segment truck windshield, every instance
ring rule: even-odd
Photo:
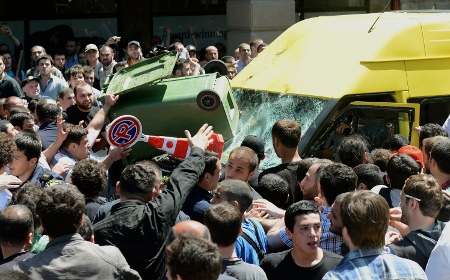
[[[260,169],[266,169],[281,163],[281,161],[277,156],[273,148],[272,142],[271,131],[273,124],[280,119],[296,119],[301,125],[303,135],[330,100],[331,99],[309,97],[296,95],[270,93],[262,91],[235,89],[233,90],[240,112],[240,117],[237,132],[234,138],[225,143],[225,147],[222,162],[225,163],[231,150],[239,146],[243,140],[248,135],[255,135],[261,137],[265,144],[266,157],[260,164]]]

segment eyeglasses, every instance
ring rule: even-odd
[[[420,202],[422,200],[420,199],[415,197],[407,194],[405,194],[405,197],[416,200],[416,201]]]

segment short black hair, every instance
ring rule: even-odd
[[[63,88],[58,94],[58,98],[63,99],[66,94],[69,93],[74,93],[74,90],[70,87],[65,87],[67,88]],[[87,67],[89,67],[88,65]]]
[[[295,120],[287,119],[283,119],[277,121],[272,128],[272,137],[276,137],[283,145],[289,148],[293,148],[297,147],[300,142],[301,138],[301,127],[299,123]]]
[[[320,159],[317,158],[305,158],[307,159],[302,159],[299,163],[297,167],[296,174],[298,183],[299,182],[301,182],[304,178],[310,167]]]
[[[44,100],[45,101],[39,101],[36,106],[36,113],[38,117],[38,119],[40,123],[51,122],[51,121],[55,122],[57,117],[58,116],[59,116],[61,112],[59,106],[54,103],[48,103]]]
[[[341,162],[346,165],[352,168],[358,165],[363,163],[365,154],[369,152],[368,145],[365,139],[361,135],[355,134],[353,135],[347,136],[343,138],[338,149],[338,154]]]
[[[22,205],[12,205],[0,211],[0,244],[4,245],[7,243],[18,246],[22,246],[26,244],[26,241],[29,234],[34,232],[33,217],[32,213],[26,206]]]
[[[73,169],[71,178],[73,183],[80,191],[86,198],[94,199],[98,197],[105,187],[107,183],[107,176],[103,166],[96,161],[89,159],[84,159],[76,163]]]
[[[94,232],[92,223],[88,216],[85,214],[83,214],[83,223],[80,228],[79,230],[79,234],[83,237],[83,239],[90,242],[91,240],[91,238]]]
[[[39,200],[41,195],[46,191],[42,188],[36,183],[26,182],[23,186],[19,188],[12,198],[11,205],[18,205],[16,204],[25,205],[32,212],[33,216],[34,224],[35,228],[38,228],[40,224],[39,217],[36,210],[36,206]]]
[[[205,167],[200,177],[200,181],[206,173],[213,175],[217,167],[217,162],[219,159],[218,154],[212,151],[206,150],[204,153],[205,163]]]
[[[253,201],[253,194],[252,189],[248,183],[241,180],[235,179],[227,179],[219,183],[219,184],[224,191],[225,189],[227,200],[228,202],[237,201],[239,205],[239,210],[243,213],[249,208]]]
[[[36,132],[28,130],[28,131],[23,130],[13,137],[16,144],[17,148],[18,151],[22,151],[27,158],[28,161],[32,159],[33,158],[37,158],[36,165],[38,161],[39,160],[42,148],[39,135]]]
[[[387,165],[386,171],[390,181],[390,187],[394,189],[402,189],[406,180],[412,175],[418,174],[419,170],[419,166],[417,162],[413,158],[408,155],[404,154],[395,154],[389,161]]]
[[[450,174],[450,139],[444,139],[438,141],[434,143],[432,148],[430,152],[430,160],[433,159],[435,160],[439,171],[440,171],[446,174]]]
[[[374,164],[360,164],[354,168],[354,170],[357,175],[358,180],[357,183],[358,186],[361,183],[365,184],[368,188],[368,190],[370,190],[375,186],[384,184],[383,175],[383,174],[379,168],[379,167]]]
[[[292,204],[292,205],[288,207],[285,213],[284,221],[285,221],[286,228],[292,233],[294,232],[294,226],[296,221],[296,217],[303,215],[314,214],[318,214],[320,217],[320,212],[318,208],[314,205],[314,203],[308,200],[302,200]]]
[[[449,136],[447,131],[440,125],[435,123],[427,123],[421,127],[419,135],[419,148],[423,147],[422,146],[423,140],[430,137],[439,136],[443,136],[447,137]]]
[[[211,206],[206,212],[204,218],[204,223],[209,230],[212,241],[217,244],[221,247],[227,247],[235,243],[239,235],[241,229],[242,223],[242,213],[235,207],[230,204],[226,203],[219,203]]]
[[[32,115],[28,113],[16,113],[10,117],[11,124],[14,126],[17,126],[21,128],[19,129],[23,129],[23,124],[25,120],[31,119],[35,120],[34,119],[33,115]]]
[[[58,184],[50,187],[42,194],[36,208],[43,227],[49,236],[49,237],[54,238],[69,234],[73,234],[76,233],[80,226],[81,219],[85,209],[85,199],[82,193],[74,185],[68,184]]]
[[[78,145],[81,143],[82,138],[88,134],[86,129],[77,125],[72,124],[68,123],[64,123],[64,128],[65,130],[70,129],[70,131],[67,136],[67,137],[63,142],[61,146],[62,148],[66,149],[71,145],[69,144],[74,143]]]
[[[325,167],[322,172],[320,176],[320,186],[323,193],[325,197],[327,204],[331,206],[334,202],[337,196],[342,193],[348,192],[355,191],[357,186],[357,176],[353,169],[341,163],[334,163]]]
[[[380,168],[381,172],[385,172],[386,170],[387,164],[389,160],[389,157],[391,153],[389,150],[385,149],[375,149],[371,151],[370,157],[373,163],[374,164],[378,166]]]
[[[36,65],[39,65],[40,60],[49,60],[52,66],[54,66],[54,62],[53,58],[49,55],[48,54],[44,54],[40,56],[39,56],[36,61]]]
[[[120,178],[120,190],[130,194],[135,194],[146,195],[152,192],[153,188],[157,187],[156,175],[154,171],[147,165],[141,163],[138,163],[127,166],[122,172]]]
[[[0,168],[1,168],[13,161],[13,157],[17,149],[17,147],[14,141],[14,140],[3,134],[0,134]]]
[[[401,148],[410,144],[410,143],[403,135],[399,134],[394,134],[394,135],[390,137],[385,140],[382,147],[383,149],[387,149],[393,151],[397,151]]]
[[[285,209],[289,193],[289,186],[287,182],[280,176],[274,173],[270,173],[265,175],[259,180],[258,185],[258,193],[265,199],[271,202],[276,206],[280,208]]]
[[[183,233],[170,244],[167,248],[167,265],[173,279],[176,279],[177,274],[181,276],[183,280],[216,280],[219,276],[222,266],[222,258],[217,245],[194,234],[190,233]]]

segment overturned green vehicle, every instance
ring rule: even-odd
[[[185,138],[184,131],[186,129],[194,133],[205,123],[212,125],[215,132],[222,134],[225,141],[232,139],[238,128],[239,112],[228,78],[217,73],[177,78],[168,78],[171,74],[178,57],[176,51],[146,60],[140,63],[124,69],[109,78],[101,92],[120,95],[119,101],[110,111],[108,117],[110,121],[125,115],[131,115],[137,118],[142,125],[142,133],[146,135],[153,135]],[[143,142],[138,142],[133,148],[127,159],[129,163],[144,159],[148,159],[161,154],[161,151]]]

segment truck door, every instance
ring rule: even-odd
[[[322,135],[311,146],[307,154],[310,156],[335,159],[341,139],[347,135],[358,134],[363,135],[369,145],[369,149],[381,148],[385,140],[389,137],[395,134],[401,134],[411,141],[411,145],[418,146],[418,136],[416,132],[412,132],[414,127],[419,126],[420,104],[409,103],[371,102],[358,102],[351,103],[329,121],[327,126],[318,134]],[[336,133],[337,128],[343,125],[348,128],[342,133]]]
[[[351,124],[352,134],[360,134],[365,136],[371,146],[370,148],[372,149],[381,147],[387,138],[395,134],[401,134],[407,138],[411,143],[413,145],[418,145],[418,134],[412,130],[415,126],[419,126],[420,106],[419,104],[408,103],[370,102],[352,102],[349,107],[350,111],[352,111],[353,119]]]

